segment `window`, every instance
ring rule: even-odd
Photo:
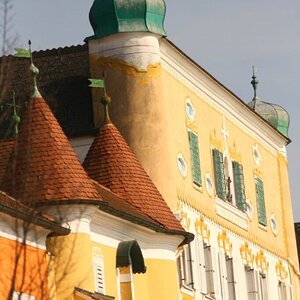
[[[235,161],[231,161],[228,157],[223,157],[223,153],[216,149],[213,149],[213,159],[215,179],[216,193],[218,198],[229,202],[235,206],[240,210],[244,212],[246,211],[246,201],[244,180],[243,167],[241,164]]]
[[[215,292],[214,285],[214,271],[212,261],[212,255],[211,251],[212,251],[211,247],[205,244],[203,244],[204,248],[204,258],[205,272],[206,288],[207,294],[213,296]]]
[[[93,247],[93,266],[94,278],[95,290],[96,292],[104,294],[104,265],[103,258],[98,247]]]
[[[247,292],[248,296],[248,300],[257,300],[258,298],[258,284],[255,271],[251,268],[247,266],[245,266],[246,282]]]
[[[247,267],[245,267],[246,277],[247,288],[248,296],[248,300],[267,300],[269,299],[268,295],[268,291],[267,278],[266,274],[257,271],[251,268]]]
[[[266,274],[260,272],[259,275],[259,292],[260,300],[268,300],[268,296],[267,279]]]
[[[187,288],[193,289],[194,288],[193,275],[192,266],[191,247],[189,243],[188,245],[184,246],[182,252],[178,255],[177,259],[177,263],[178,273],[180,285],[181,287],[183,286]]]
[[[264,225],[262,226],[267,226],[266,210],[265,206],[264,191],[264,186],[263,182],[260,178],[256,177],[255,180],[256,194],[257,204],[258,214],[258,218],[259,224]]]
[[[230,300],[235,300],[236,298],[235,284],[234,274],[234,270],[233,259],[226,255],[226,267],[227,279],[227,283],[228,295]]]
[[[12,296],[12,300],[35,300],[36,298],[34,296],[19,292],[14,291]]]
[[[226,200],[226,184],[225,177],[223,160],[223,156],[222,152],[218,151],[217,149],[213,149],[213,159],[214,169],[215,181],[216,193],[219,198],[223,200]]]
[[[218,260],[219,265],[220,281],[222,297],[222,299],[225,299],[236,300],[236,283],[234,277],[234,266],[233,259],[227,255],[223,253],[219,252],[218,254],[219,262]]]
[[[233,174],[235,193],[235,201],[236,205],[240,210],[245,211],[246,211],[246,200],[245,191],[244,180],[243,167],[240,163],[233,161],[232,164]]]
[[[197,134],[189,130],[188,131],[189,142],[191,155],[191,160],[192,174],[193,182],[196,186],[201,187],[202,185],[201,175],[199,149],[199,143]]]
[[[288,287],[286,283],[281,281],[279,281],[278,284],[278,296],[279,300],[289,300],[291,299],[290,294],[290,287]]]

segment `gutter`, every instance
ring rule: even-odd
[[[21,219],[29,223],[32,223],[39,226],[49,230],[53,231],[53,234],[60,235],[67,235],[70,233],[70,229],[64,227],[53,221],[48,220],[40,216],[23,212],[18,211],[16,210],[0,204],[0,211],[5,213],[11,216],[16,218]]]
[[[166,228],[161,225],[157,225],[153,223],[136,216],[129,214],[109,206],[108,202],[103,201],[99,204],[99,208],[103,211],[131,222],[145,227],[155,231],[158,232],[167,234],[172,235],[180,235],[184,237],[184,239],[180,244],[178,247],[180,247],[191,242],[194,238],[194,234],[187,232],[183,231],[166,229]]]

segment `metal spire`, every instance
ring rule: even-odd
[[[12,119],[14,124],[13,127],[14,125],[13,132],[13,136],[16,138],[18,134],[19,130],[19,125],[21,120],[19,115],[17,114],[15,98],[15,92],[13,89],[13,105],[12,103],[13,109],[13,114]]]
[[[103,104],[104,108],[104,124],[112,123],[111,122],[109,114],[109,107],[108,107],[111,101],[111,99],[107,93],[106,92],[105,81],[105,77],[103,72],[103,82],[104,94],[101,98],[101,103]]]
[[[256,100],[258,98],[257,95],[257,86],[259,82],[256,78],[256,74],[257,68],[256,70],[255,66],[253,66],[253,74],[251,83],[253,87],[254,91],[254,95],[253,100]]]
[[[30,70],[33,78],[33,88],[32,99],[36,98],[40,98],[41,96],[41,95],[38,89],[37,84],[37,77],[39,73],[39,72],[38,68],[34,65],[33,60],[31,48],[31,42],[30,40],[28,41],[30,54],[31,62]]]

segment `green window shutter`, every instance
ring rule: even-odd
[[[194,133],[192,131],[188,131],[189,142],[191,155],[192,175],[193,179],[193,183],[200,187],[202,186],[201,173],[200,164],[199,147],[198,136]]]
[[[246,200],[245,191],[244,180],[243,167],[240,163],[233,161],[232,163],[234,182],[235,193],[236,205],[240,210],[245,211],[246,209]]]
[[[214,167],[215,183],[217,196],[221,199],[226,200],[226,186],[224,169],[223,158],[223,154],[219,151],[217,149],[213,149],[213,159]]]
[[[266,211],[265,206],[264,191],[264,187],[263,182],[260,178],[256,178],[255,180],[256,190],[257,203],[258,211],[258,216],[259,224],[266,226],[267,224]]]

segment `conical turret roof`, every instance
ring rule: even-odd
[[[157,189],[118,130],[109,120],[106,120],[104,125],[103,125],[89,150],[83,165],[90,177],[119,195],[137,209],[166,228],[170,230],[184,231],[178,220],[175,217]]]
[[[44,99],[37,92],[28,102],[22,120],[19,133],[5,174],[2,183],[2,189],[12,196],[26,204],[33,205],[50,204],[68,201],[91,201],[100,200],[100,197],[95,188],[92,182],[81,165],[68,140],[58,122]]]

